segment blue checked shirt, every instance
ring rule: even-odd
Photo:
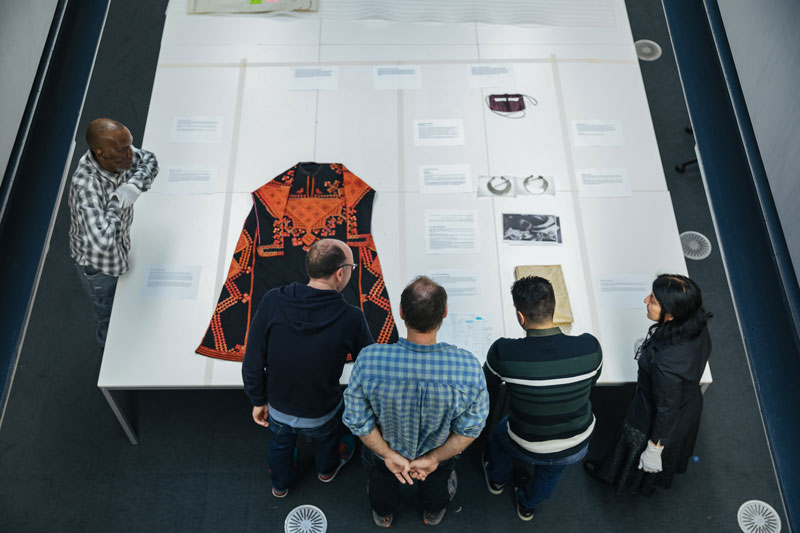
[[[474,438],[478,436],[485,424],[489,409],[489,402],[484,374],[478,361],[470,352],[445,343],[430,345],[414,344],[402,338],[395,344],[373,344],[363,349],[356,361],[344,396],[345,406],[343,421],[356,436],[367,436],[377,425],[390,447],[408,459],[414,459],[443,444],[451,433]]]

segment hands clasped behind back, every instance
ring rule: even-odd
[[[400,483],[413,485],[411,469],[411,462],[396,451],[393,450],[383,458],[386,468],[396,476]]]
[[[413,480],[424,481],[433,472],[437,469],[439,462],[436,460],[427,456],[421,456],[411,461],[394,451],[384,459],[385,467],[394,474],[401,483],[413,485]]]

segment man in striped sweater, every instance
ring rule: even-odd
[[[531,476],[515,488],[517,514],[523,520],[532,520],[536,506],[551,496],[565,467],[582,460],[586,453],[595,422],[589,398],[591,388],[599,377],[602,366],[602,352],[598,340],[589,333],[578,336],[564,335],[553,323],[555,298],[552,286],[546,279],[539,277],[526,277],[516,281],[512,287],[512,297],[519,323],[526,332],[526,337],[518,339],[500,338],[490,347],[484,369],[492,406],[496,405],[498,391],[502,382],[506,384],[511,413],[502,419],[494,429],[488,451],[482,460],[488,490],[493,494],[501,494],[506,483],[511,477],[513,459],[520,460],[530,466]]]

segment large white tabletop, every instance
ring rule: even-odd
[[[209,323],[241,226],[253,202],[248,194],[299,161],[341,162],[376,190],[372,227],[395,317],[402,288],[414,275],[450,273],[472,279],[469,290],[452,292],[449,305],[452,318],[442,329],[444,340],[464,338],[465,326],[471,328],[467,345],[482,362],[491,339],[520,336],[509,294],[516,265],[562,265],[574,316],[572,334],[590,332],[600,339],[606,359],[600,383],[635,382],[634,347],[649,325],[642,300],[658,272],[687,273],[623,1],[607,1],[605,15],[592,28],[327,19],[324,12],[285,16],[186,15],[184,1],[170,2],[142,147],[157,153],[162,173],[135,205],[130,271],[120,278],[98,384],[116,410],[109,389],[241,388],[240,364],[207,358],[194,353]],[[477,217],[477,241],[471,253],[429,253],[426,247],[426,216],[440,210],[457,210]],[[546,214],[561,218],[562,245],[512,244],[503,241],[503,213]],[[478,175],[531,175],[549,176],[556,194],[507,198],[476,195]],[[421,166],[468,165],[471,190],[432,193],[421,186]],[[462,139],[448,146],[418,146],[413,125],[420,120],[461,120]],[[521,120],[492,114],[483,101],[487,94],[524,93],[538,100]],[[400,64],[415,69],[417,78],[411,89],[376,89],[376,67]],[[335,70],[336,84],[317,90],[298,90],[291,77],[297,67],[323,67]],[[627,186],[603,198],[582,184],[582,174],[610,171],[626,176]],[[509,73],[491,87],[476,86],[469,69],[477,64],[504,67]],[[577,134],[580,123],[612,125],[616,133],[593,141]],[[213,127],[196,135],[175,133],[180,120],[205,121]],[[608,294],[620,283],[631,283],[628,294]],[[183,288],[168,285],[177,277],[186,281]],[[167,279],[165,290],[152,280]],[[712,381],[708,368],[702,381]]]

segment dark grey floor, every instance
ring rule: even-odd
[[[248,403],[240,391],[167,391],[138,393],[131,398],[142,443],[130,446],[96,386],[101,351],[95,346],[88,302],[81,291],[67,251],[68,213],[65,196],[61,207],[0,437],[0,531],[282,531],[285,516],[296,504],[309,503],[322,507],[328,518],[330,531],[372,531],[363,471],[355,462],[344,469],[333,483],[325,485],[315,479],[307,450],[301,449],[300,478],[284,501],[270,497],[265,452],[267,433],[250,422]],[[459,465],[460,489],[440,531],[540,530],[545,531],[737,531],[736,512],[743,500],[765,499],[784,515],[720,257],[716,249],[708,260],[689,263],[690,274],[703,288],[707,307],[716,314],[712,323],[714,383],[708,391],[696,453],[699,460],[667,490],[649,498],[613,495],[613,491],[586,478],[579,467],[567,470],[552,500],[541,505],[532,524],[517,520],[510,495],[490,496],[484,487],[474,448],[467,453]],[[164,18],[165,0],[145,2],[113,2],[78,131],[96,116],[111,116],[127,124],[138,140],[143,134]],[[714,232],[702,184],[695,167],[682,176],[673,170],[674,163],[694,157],[692,139],[683,129],[688,120],[659,0],[637,0],[627,5],[635,38],[655,39],[664,49],[664,58],[641,65],[670,192],[681,231],[691,229],[713,237]],[[632,387],[599,388],[593,396],[599,423],[590,454],[600,454],[623,414]],[[405,491],[393,530],[412,531],[423,527],[411,491]],[[76,159],[85,148],[79,138]]]

